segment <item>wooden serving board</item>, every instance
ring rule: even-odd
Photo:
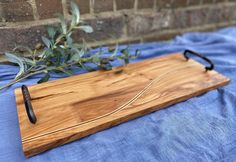
[[[211,71],[205,72],[204,66],[193,60],[186,61],[182,54],[173,54],[165,56],[151,59],[121,67],[115,68],[110,71],[101,71],[93,72],[32,86],[28,87],[32,99],[32,103],[34,111],[37,117],[37,124],[31,124],[27,116],[22,95],[21,88],[15,91],[22,141],[24,154],[29,157],[55,147],[81,138],[124,122],[166,107],[225,85],[229,83],[229,79],[215,71]]]

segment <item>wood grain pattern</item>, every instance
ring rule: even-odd
[[[137,63],[127,65],[126,67],[119,67],[109,71],[99,71],[71,77],[29,87],[35,114],[38,120],[35,125],[31,124],[27,117],[23,101],[21,90],[17,88],[15,92],[24,154],[28,157],[32,156],[52,148],[81,138],[121,123],[185,100],[225,85],[229,83],[229,79],[214,71],[204,72],[204,66],[193,60],[186,61],[181,54],[173,54],[166,56],[152,59]]]

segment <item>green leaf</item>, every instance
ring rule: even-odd
[[[13,50],[13,52],[17,51],[19,49],[23,49],[28,52],[28,53],[32,55],[33,53],[33,52],[30,48],[26,46],[23,46],[19,45],[21,46],[16,46]],[[25,57],[21,57],[19,58],[23,60],[24,63],[25,61],[25,64],[32,66],[34,66],[36,63],[32,60]]]
[[[47,46],[46,47],[50,48],[52,45],[51,41],[47,38],[43,36],[42,35],[42,39],[43,43]]]
[[[129,58],[130,56],[128,48],[123,49],[121,50],[122,56],[121,57],[126,65],[127,64],[129,63]]]
[[[38,83],[39,84],[46,82],[50,79],[50,74],[49,73],[45,73],[47,74],[39,80]]]
[[[52,49],[48,48],[47,49],[43,49],[45,50],[39,55],[40,58],[44,58],[45,60],[53,54],[52,51],[53,53]]]
[[[54,27],[50,26],[48,26],[47,29],[48,34],[50,38],[54,38],[56,34],[56,31]]]
[[[57,53],[56,55],[56,59],[55,62],[57,66],[59,66],[61,62],[62,56],[62,54],[61,53]]]
[[[79,65],[84,69],[90,72],[93,71],[97,70],[93,68],[84,64],[80,62],[79,61]]]
[[[70,36],[66,36],[67,45],[70,47],[74,46],[73,45],[73,40]]]
[[[12,63],[17,63],[15,64],[19,65],[20,69],[18,73],[15,78],[17,78],[23,74],[24,74],[24,73],[27,69],[27,68],[24,63],[24,60],[22,58],[15,55],[7,52],[6,54],[5,52],[5,55],[8,61]]]
[[[36,64],[33,60],[26,58],[22,58],[25,64],[29,65],[30,66],[35,66]]]
[[[100,64],[100,60],[101,60],[99,56],[101,54],[97,53],[93,55],[92,58],[92,63],[96,64]]]
[[[71,26],[76,26],[77,25],[76,22],[76,17],[73,13],[72,16]]]
[[[92,33],[93,32],[93,28],[92,27],[88,25],[86,25],[77,27],[76,28],[81,30],[87,33]]]
[[[80,13],[79,9],[77,5],[74,1],[71,1],[70,6],[71,4],[71,9],[73,17],[72,20],[72,25],[76,25],[79,24],[80,20]]]
[[[114,50],[112,55],[111,56],[111,57],[115,57],[117,55],[119,47],[118,49],[118,45],[116,45],[116,48]]]
[[[62,68],[58,68],[58,70],[70,76],[74,74],[73,73],[71,70],[67,70]]]
[[[82,58],[77,54],[75,54],[71,57],[70,61],[73,62],[77,62]]]
[[[42,51],[38,50],[33,51],[27,47],[17,47],[13,50],[30,53],[32,54],[32,59],[18,56],[10,53],[6,53],[6,56],[9,61],[19,65],[20,69],[16,77],[15,81],[17,82],[19,78],[27,77],[43,71],[46,74],[38,81],[41,83],[49,80],[50,76],[48,72],[52,71],[64,73],[71,75],[73,74],[71,69],[75,66],[91,71],[100,68],[100,69],[109,70],[113,68],[111,62],[118,59],[119,60],[126,64],[129,63],[129,60],[136,57],[140,55],[139,51],[132,55],[127,48],[121,51],[121,54],[117,54],[119,50],[118,47],[111,49],[110,47],[109,52],[112,53],[108,56],[102,54],[104,54],[102,49],[94,55],[86,54],[92,48],[88,46],[82,37],[83,43],[74,43],[73,39],[72,34],[75,33],[76,29],[81,30],[87,33],[93,33],[93,28],[85,23],[80,18],[80,12],[75,0],[71,0],[72,20],[71,24],[68,24],[64,16],[59,14],[60,23],[57,27],[55,26],[49,26],[47,29],[48,37],[41,36],[45,47]],[[92,62],[93,65],[89,66]]]
[[[86,52],[82,49],[83,50],[80,50],[78,54],[81,56],[79,57],[83,57],[85,53]]]
[[[67,28],[66,21],[63,15],[59,15],[59,17],[61,25],[62,33],[65,34],[67,33]]]
[[[70,60],[70,61],[75,62],[77,62],[81,60],[81,56],[82,58],[85,53],[85,51],[83,50],[79,50],[76,48],[72,48],[71,51],[73,54],[73,55]]]

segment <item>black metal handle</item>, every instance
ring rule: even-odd
[[[185,56],[186,60],[189,60],[189,57],[187,55],[188,53],[199,57],[201,58],[210,64],[210,66],[207,66],[205,67],[206,71],[213,70],[214,69],[214,65],[212,61],[206,57],[196,52],[189,50],[185,50],[184,53],[184,58]]]
[[[30,94],[28,90],[27,86],[24,85],[21,87],[22,91],[23,97],[26,110],[29,121],[33,124],[36,124],[37,120],[37,119],[33,110],[33,107],[32,107]]]

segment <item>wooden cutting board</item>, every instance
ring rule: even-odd
[[[25,155],[29,157],[55,147],[81,138],[124,122],[166,107],[225,85],[229,83],[229,79],[215,71],[210,71],[206,72],[203,65],[191,59],[187,62],[182,54],[172,54],[170,55],[154,58],[122,67],[115,68],[110,71],[101,71],[93,72],[32,86],[28,87],[30,92],[33,109],[37,118],[37,124],[31,124],[27,116],[21,90],[20,88],[15,91],[18,113],[23,149]]]

